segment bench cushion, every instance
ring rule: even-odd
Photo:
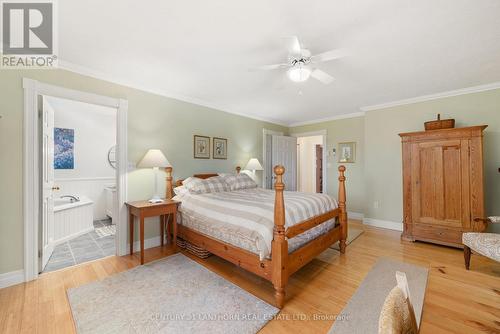
[[[467,246],[476,252],[482,255],[492,259],[500,262],[500,234],[492,233],[464,233],[462,237],[463,244]]]

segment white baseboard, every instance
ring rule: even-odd
[[[24,270],[20,270],[14,271],[1,274],[0,275],[0,288],[3,288],[18,284],[24,282]]]
[[[348,218],[350,219],[363,220],[364,218],[364,214],[359,212],[354,212],[348,211]]]
[[[155,236],[157,237],[154,237],[147,239],[144,240],[144,248],[146,249],[160,246],[161,244],[161,237],[159,236]],[[134,251],[135,252],[141,251],[140,250],[140,241],[134,241],[134,247],[133,245]],[[127,250],[129,249],[130,245],[130,243],[128,243],[127,246]]]
[[[390,221],[376,219],[370,218],[364,218],[362,223],[370,226],[388,229],[399,231],[403,231],[403,224],[401,223]]]

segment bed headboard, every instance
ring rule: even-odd
[[[220,175],[216,173],[203,173],[201,174],[195,174],[192,176],[198,178],[202,179],[206,179],[212,177]],[[182,181],[183,183],[184,179],[180,179],[176,181],[174,187],[182,186]],[[173,197],[173,193],[171,197],[168,197],[169,195],[169,185],[168,174],[167,176],[167,198],[169,198]],[[241,170],[241,168],[242,167],[238,166],[236,168],[236,173],[239,174]],[[170,181],[171,183],[171,178]]]

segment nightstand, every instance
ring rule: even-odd
[[[151,203],[147,201],[141,201],[127,202],[126,204],[128,208],[129,214],[130,244],[130,254],[133,255],[134,233],[134,221],[136,216],[139,220],[140,224],[140,261],[141,265],[144,264],[144,219],[150,217],[160,217],[161,242],[161,246],[164,246],[165,223],[167,220],[168,215],[172,214],[172,222],[173,240],[172,245],[175,252],[176,248],[177,228],[176,218],[177,206],[181,202],[165,199],[160,203]],[[168,233],[168,225],[167,227],[168,238],[170,241],[170,236]]]

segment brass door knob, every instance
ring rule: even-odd
[[[51,188],[53,189],[51,190],[59,190],[61,189],[57,186],[55,186]]]

